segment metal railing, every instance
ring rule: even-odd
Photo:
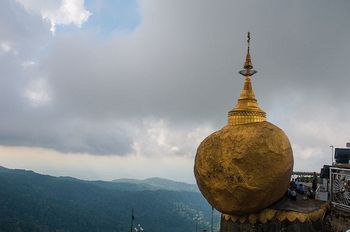
[[[340,208],[347,211],[350,211],[350,169],[331,167],[330,168],[330,186],[331,184],[330,198],[332,203],[335,207]]]

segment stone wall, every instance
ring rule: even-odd
[[[221,221],[221,225],[220,232],[280,232],[284,231],[287,232],[311,232],[322,231],[322,224],[320,219],[314,222],[309,221],[302,223],[297,220],[293,222],[284,221],[282,222],[275,220],[269,221],[265,223],[260,223],[252,224],[248,222],[244,223],[228,221],[222,218]]]
[[[346,232],[344,231],[350,230],[350,212],[348,212],[332,207],[331,209],[325,217],[324,222],[324,231],[327,232]]]

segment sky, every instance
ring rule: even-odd
[[[0,166],[11,168],[29,169],[41,173],[59,176],[71,176],[89,180],[102,179],[163,177],[186,182],[194,183],[193,166],[196,149],[201,141],[211,133],[223,127],[227,122],[227,112],[233,108],[243,85],[243,78],[237,72],[242,69],[246,50],[246,32],[251,31],[251,52],[254,68],[259,71],[251,80],[260,106],[267,114],[268,120],[283,129],[289,137],[294,152],[294,171],[319,171],[323,164],[331,164],[331,145],[342,148],[350,139],[350,108],[348,102],[350,98],[350,69],[350,26],[350,2],[345,0],[330,1],[242,0],[223,0],[219,2],[208,0],[129,0],[107,1],[103,0],[1,0],[0,6]]]

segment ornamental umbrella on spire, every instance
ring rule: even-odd
[[[258,72],[255,70],[253,70],[253,67],[250,54],[250,41],[251,37],[250,36],[250,32],[248,32],[247,37],[247,45],[248,43],[246,59],[244,65],[244,70],[239,71],[240,74],[244,76],[251,76]]]

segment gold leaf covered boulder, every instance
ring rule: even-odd
[[[281,198],[285,193],[288,187],[293,164],[292,150],[287,137],[283,131],[269,122],[258,122],[253,123],[234,125],[228,125],[207,137],[198,147],[195,164],[195,174],[199,188],[210,204],[223,213],[232,214],[240,214],[256,212],[270,205]]]
[[[235,108],[228,113],[228,124],[220,130],[208,136],[198,147],[195,161],[194,172],[199,189],[211,205],[222,213],[239,215],[257,212],[277,201],[284,195],[288,187],[293,167],[293,160],[292,149],[287,136],[280,128],[266,121],[266,113],[259,108],[251,85],[250,77],[257,72],[253,69],[249,52],[249,33],[248,35],[248,50],[244,69],[240,73],[245,76],[245,83]]]

